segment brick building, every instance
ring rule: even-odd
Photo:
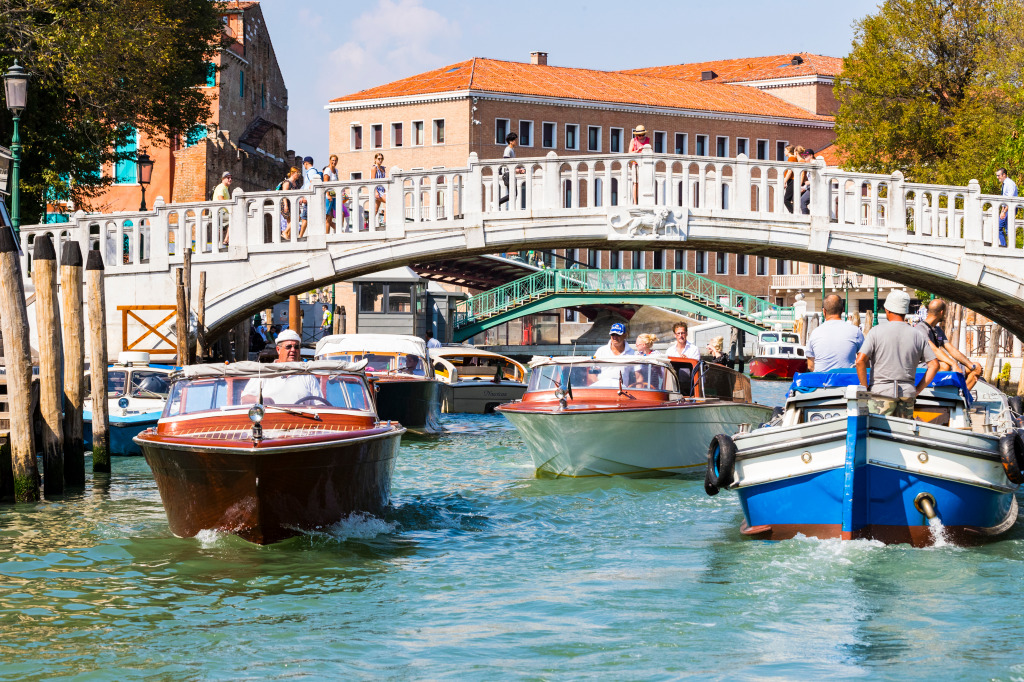
[[[699,63],[611,72],[548,65],[547,53],[534,52],[529,63],[475,58],[331,100],[328,104],[330,153],[338,154],[343,179],[368,178],[374,154],[383,153],[387,167],[409,169],[464,165],[471,151],[483,159],[501,157],[507,132],[519,133],[518,158],[543,156],[552,151],[560,155],[608,154],[627,151],[633,127],[642,123],[649,132],[655,152],[726,157],[743,153],[752,158],[780,159],[788,142],[819,150],[832,144],[836,102],[831,88],[843,60],[805,53]],[[573,249],[558,254],[600,268],[679,268],[694,271],[755,295],[790,303],[784,294],[771,292],[771,276],[795,273],[794,263],[759,256],[693,251],[601,252]]]
[[[155,141],[140,133],[120,150],[129,153],[146,151],[154,162],[152,180],[146,192],[148,206],[159,195],[169,202],[209,200],[222,172],[228,169],[233,174],[233,186],[246,190],[263,190],[276,185],[284,176],[286,168],[294,164],[294,153],[286,150],[288,94],[259,2],[232,0],[222,4],[222,42],[213,59],[205,89],[211,100],[211,115],[207,121],[173,139],[170,144]],[[115,180],[106,192],[92,201],[92,210],[103,212],[138,209],[141,197],[135,161],[124,161],[103,167],[103,173]]]

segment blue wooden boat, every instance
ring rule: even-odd
[[[141,448],[132,440],[145,429],[155,426],[162,413],[170,387],[169,376],[176,368],[166,365],[150,365],[148,353],[128,352],[119,354],[118,361],[108,367],[108,405],[110,454],[121,456],[142,454]],[[83,429],[84,443],[87,450],[92,448],[92,400],[86,399],[83,406]]]
[[[795,375],[784,412],[763,428],[731,437],[719,434],[709,448],[705,487],[709,495],[727,487],[738,492],[745,520],[740,530],[746,535],[775,540],[791,538],[799,534],[820,538],[867,539],[926,546],[942,537],[953,542],[973,542],[1008,531],[1018,518],[1015,492],[1024,478],[1024,440],[1019,431],[988,419],[986,409],[971,410],[972,396],[958,373],[940,373],[916,400],[914,420],[868,413],[868,394],[852,370]]]

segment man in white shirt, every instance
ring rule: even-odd
[[[428,349],[441,347],[441,343],[436,339],[431,331],[427,331],[425,335],[426,339],[426,346]]]
[[[594,359],[611,359],[621,356],[637,355],[635,349],[626,343],[625,333],[626,333],[625,325],[621,323],[614,323],[610,329],[608,343],[598,349],[594,354]],[[598,386],[617,387],[621,376],[622,384],[628,386],[632,381],[630,373],[631,366],[620,366],[610,365],[603,368],[597,378],[590,386]]]
[[[318,377],[308,374],[292,375],[249,380],[243,390],[241,398],[241,403],[254,403],[258,400],[261,384],[264,403],[279,404],[291,405],[298,404],[302,399],[310,397],[322,398]],[[276,342],[278,357],[276,363],[300,361],[301,336],[293,330],[284,330],[278,336]]]
[[[691,343],[687,340],[688,334],[688,327],[685,322],[679,321],[673,325],[673,334],[675,338],[675,343],[668,348],[666,352],[667,356],[671,359],[685,359],[700,360],[700,352],[696,345]]]
[[[1018,189],[1016,184],[1013,180],[1009,178],[1005,168],[1000,168],[996,171],[996,175],[1001,185],[1001,195],[1005,197],[1018,197]],[[998,232],[999,245],[1004,247],[1007,246],[1008,210],[1008,206],[1002,206],[999,213]]]

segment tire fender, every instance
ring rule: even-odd
[[[1003,467],[1008,479],[1015,484],[1024,483],[1024,437],[1018,429],[1001,437],[999,443],[1000,456]]]
[[[724,434],[717,434],[709,446],[705,479],[705,492],[710,495],[714,495],[722,489],[732,484],[735,470],[736,447],[731,437]]]

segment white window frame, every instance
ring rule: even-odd
[[[765,149],[765,158],[760,160],[770,161],[771,159],[770,140],[758,138],[756,141],[756,145],[760,145],[763,141]],[[757,146],[755,148],[755,159],[760,159],[757,155]]]
[[[785,155],[784,151],[785,146],[790,144],[788,140],[776,140],[775,150],[777,156],[780,149],[784,150],[782,155],[784,157]],[[781,161],[785,161],[785,158],[776,159],[774,160]]]
[[[748,254],[736,254],[736,270],[735,274],[738,276],[749,276],[750,272],[749,265],[749,258]],[[744,271],[740,273],[740,265],[741,261],[744,265]]]
[[[511,124],[511,119],[495,117],[495,144],[503,147],[507,145],[507,143],[504,138],[512,131]],[[505,121],[505,128],[506,132],[499,143],[498,136],[499,122]]]
[[[364,126],[361,124],[356,124],[354,123],[350,125],[350,151],[362,151],[365,147],[365,138],[363,138]],[[355,146],[356,129],[359,129],[361,139],[360,142],[360,148]]]
[[[436,118],[432,119],[431,136],[432,141],[431,144],[437,146],[442,146],[446,144],[447,134],[446,119],[442,117],[443,118]],[[437,125],[439,121],[444,132],[445,140],[438,142],[437,139]]]
[[[769,276],[769,268],[768,257],[764,256],[756,256],[755,269],[756,276],[762,277]]]
[[[383,122],[370,124],[369,130],[371,138],[370,143],[370,149],[378,150],[386,148],[384,147],[385,140],[383,132]],[[373,137],[374,133],[374,127],[379,126],[381,131],[380,140],[381,143],[380,146],[375,146]]]
[[[565,123],[565,134],[564,138],[566,150],[576,151],[580,150],[580,124]],[[568,147],[569,133],[568,135],[569,128],[575,128],[575,147]]]
[[[622,153],[625,149],[625,145],[624,128],[616,127],[609,127],[609,149],[610,153]],[[612,136],[616,130],[619,134],[619,148],[618,152],[611,152],[612,145],[611,144]]]
[[[708,251],[698,250],[695,253],[694,273],[704,275],[708,274]],[[703,267],[700,267],[700,258],[695,254],[702,253],[703,255]]]
[[[695,155],[700,156],[708,156],[709,148],[709,135],[705,134],[697,134],[695,137]],[[699,152],[701,140],[704,144],[704,150],[703,154]]]
[[[727,136],[716,136],[716,149],[715,158],[729,158],[730,154],[730,138]],[[720,157],[718,153],[719,145],[722,140],[725,142],[724,147],[724,153]]]
[[[535,133],[536,131],[534,121],[530,120],[518,120],[518,130],[516,131],[518,135],[518,145],[522,147],[529,147],[531,148],[536,146],[536,137]],[[524,123],[529,126],[530,134],[530,144],[525,144],[522,139],[522,127]]]
[[[590,152],[600,153],[602,150],[602,136],[603,130],[601,126],[596,126],[588,125],[587,128],[588,138],[587,151]],[[590,149],[590,131],[597,129],[597,149]]]
[[[557,122],[542,121],[541,136],[540,144],[541,148],[550,149],[558,149],[558,138],[557,134],[558,130],[558,126]],[[549,146],[544,144],[543,136],[544,134],[544,126],[551,125],[553,133],[552,136],[552,144]]]
[[[350,180],[361,180],[362,178],[362,172],[360,171],[353,171],[351,172],[350,173]]]
[[[716,252],[716,275],[729,275],[729,253],[725,252]],[[718,260],[722,257],[724,257],[724,270],[720,271],[718,266],[720,261]]]
[[[674,257],[672,270],[686,270],[687,266],[687,251],[682,249],[676,249]],[[681,259],[678,255],[681,254]],[[681,261],[681,266],[679,262],[679,261]]]
[[[667,148],[667,131],[659,131],[655,130],[653,134],[651,142],[652,150],[656,153],[661,153],[665,153]],[[659,152],[657,150],[657,142],[658,135],[662,135],[663,144],[663,149]]]
[[[406,132],[404,128],[404,122],[392,122],[390,125],[391,132],[390,139],[390,148],[403,148],[405,145]],[[396,146],[396,135],[395,137],[396,126],[400,127],[402,131],[402,144]]]
[[[688,147],[689,137],[688,133],[684,133],[676,132],[673,139],[673,147],[674,153],[682,155],[688,155]],[[675,141],[681,134],[683,138],[683,147],[681,152],[675,151],[676,148]]]
[[[420,147],[425,146],[425,125],[425,120],[415,120],[411,121],[410,134],[410,146],[415,147]],[[423,134],[422,140],[418,144],[416,141],[416,125],[419,124]]]
[[[743,137],[736,137],[736,154],[737,156],[742,153],[746,155],[749,160],[750,150],[750,142],[749,138]],[[747,147],[745,151],[740,150],[741,146]],[[741,143],[745,143],[741,145]]]

